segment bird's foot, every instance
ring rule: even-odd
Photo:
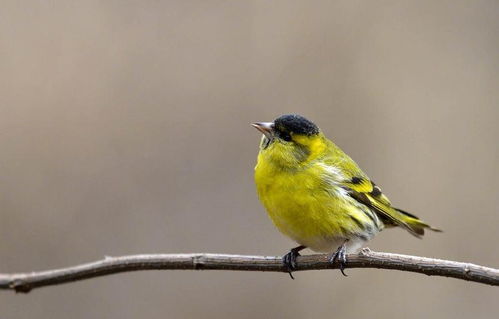
[[[282,260],[283,264],[291,278],[292,279],[294,279],[293,274],[292,276],[292,271],[296,270],[297,265],[296,262],[296,258],[301,254],[298,252],[307,247],[302,246],[298,246],[290,250],[287,254],[283,256]]]
[[[337,260],[339,264],[339,268],[341,272],[344,276],[347,276],[344,271],[346,267],[347,258],[346,257],[346,244],[346,240],[329,258],[329,262],[334,264]]]

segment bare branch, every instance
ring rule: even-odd
[[[225,270],[250,271],[286,272],[280,257],[248,256],[241,255],[201,254],[163,254],[139,255],[116,257],[107,257],[103,260],[66,268],[37,272],[13,274],[0,274],[0,289],[10,290],[26,293],[35,288],[65,283],[122,272],[142,270],[176,269],[191,270]],[[442,276],[498,286],[499,282],[499,269],[495,269],[472,264],[438,259],[370,251],[369,249],[364,249],[358,254],[351,254],[347,256],[347,268],[369,268],[392,269],[420,273],[432,276]],[[298,257],[297,271],[328,269],[338,269],[338,263],[330,264],[326,255],[308,255]]]

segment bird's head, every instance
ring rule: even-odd
[[[260,156],[274,164],[283,168],[292,168],[298,165],[303,165],[313,159],[318,157],[327,147],[326,140],[317,125],[302,116],[295,114],[287,114],[279,117],[272,122],[258,122],[251,124],[263,134],[260,144]]]

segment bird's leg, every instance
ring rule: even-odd
[[[283,256],[282,261],[288,272],[291,278],[294,279],[293,274],[292,276],[292,271],[296,269],[296,258],[301,255],[298,252],[306,248],[305,246],[301,245],[299,246],[294,248],[290,250],[287,254]]]
[[[347,263],[346,254],[346,244],[349,240],[347,238],[342,245],[338,247],[338,249],[329,257],[329,261],[334,264],[337,260],[339,264],[339,268],[341,272],[344,276],[347,276],[344,271],[346,267],[346,261]]]

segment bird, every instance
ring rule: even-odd
[[[335,144],[325,136],[315,123],[298,114],[285,114],[277,118],[272,122],[256,122],[251,125],[262,133],[254,176],[258,196],[272,221],[279,231],[299,244],[282,257],[282,263],[293,280],[292,272],[298,267],[296,262],[301,250],[308,248],[314,251],[330,253],[329,262],[333,263],[338,262],[342,274],[346,276],[345,271],[348,253],[355,253],[384,228],[401,227],[416,237],[421,238],[427,229],[438,232],[442,230],[430,226],[413,214],[393,206],[388,198],[382,191],[359,167],[356,163]]]

